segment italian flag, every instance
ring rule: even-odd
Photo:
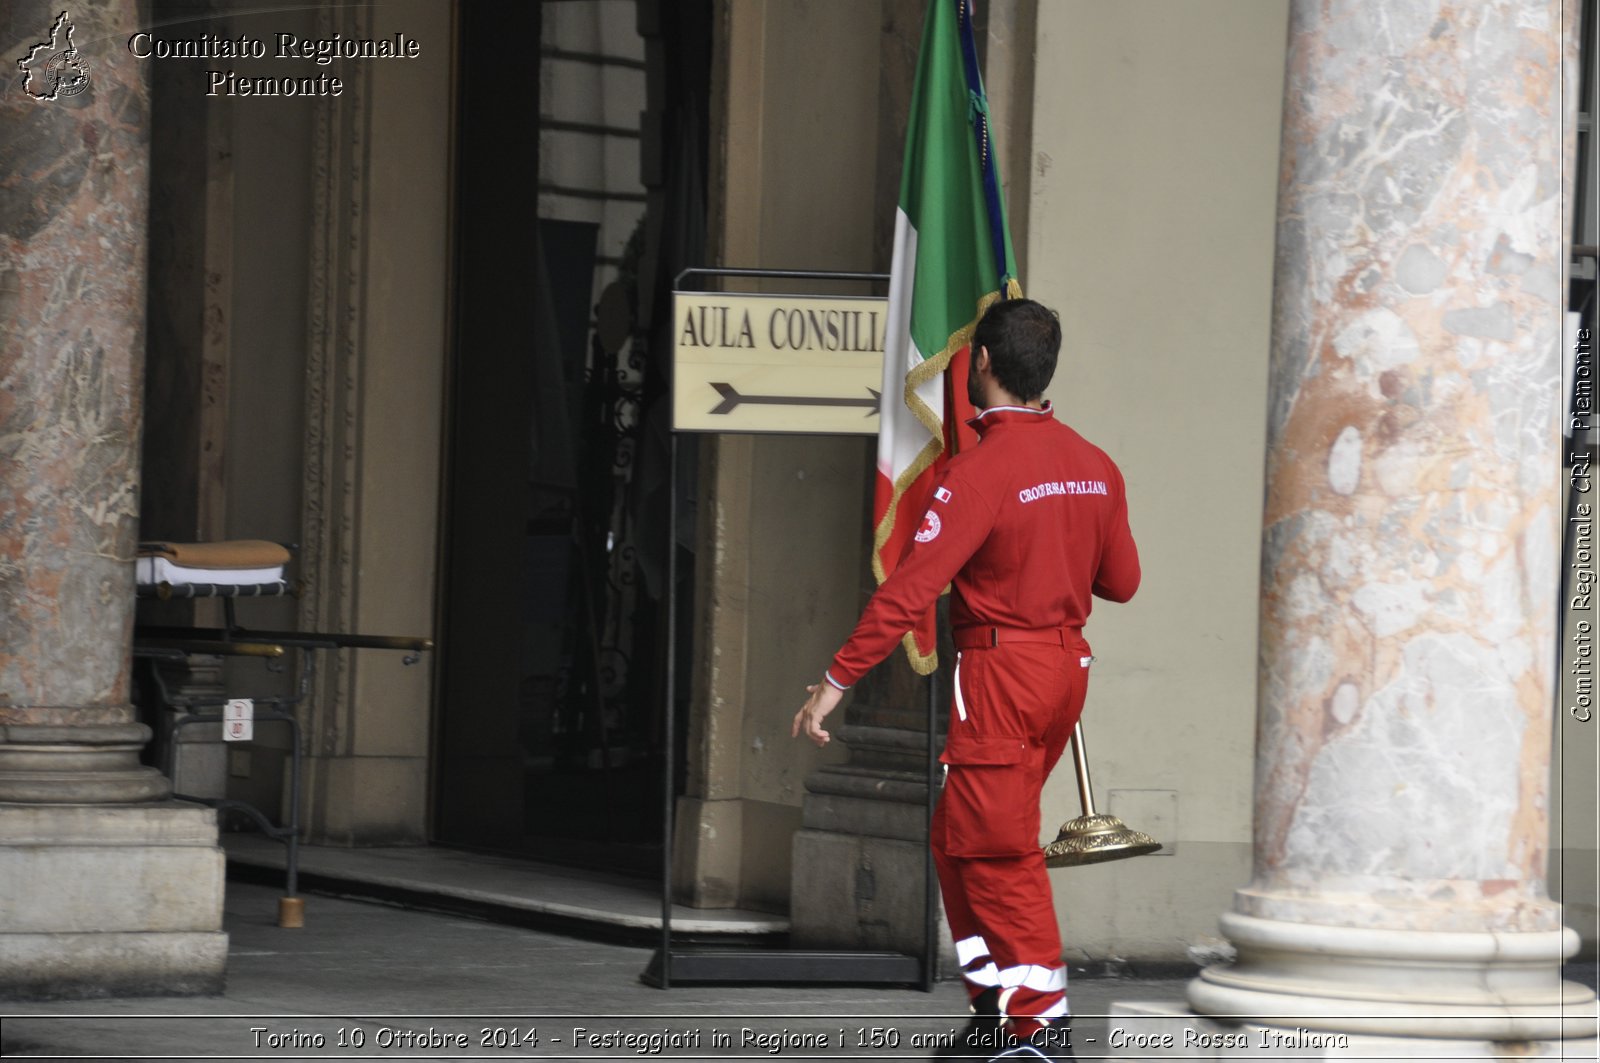
[[[967,351],[976,321],[991,301],[1021,296],[989,132],[987,105],[977,64],[970,0],[930,0],[925,20],[908,124],[891,274],[875,492],[873,570],[879,583],[887,579],[910,547],[930,505],[933,488],[949,458],[977,441],[967,422],[975,413],[966,396]],[[924,675],[937,668],[935,612],[931,609],[904,638],[912,669]]]

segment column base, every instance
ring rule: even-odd
[[[1207,968],[1188,986],[1188,1004],[1201,1014],[1312,1030],[1389,1036],[1528,1041],[1593,1035],[1596,1012],[1595,994],[1586,987],[1560,979],[1561,963],[1577,950],[1577,936],[1569,929],[1534,932],[1440,932],[1340,927],[1273,920],[1229,912],[1220,918],[1222,933],[1238,948],[1237,962]]]
[[[1518,1058],[1550,1060],[1595,1058],[1600,1045],[1594,1035],[1594,1018],[1572,1022],[1585,1036],[1520,1040],[1493,1040],[1461,1033],[1426,1036],[1403,1036],[1318,1030],[1302,1025],[1225,1021],[1188,1010],[1181,1001],[1112,1004],[1107,1044],[1078,1046],[1085,1056],[1101,1050],[1114,1059],[1410,1059],[1441,1061]]]
[[[172,996],[215,996],[224,993],[228,938],[227,933],[217,932],[98,932],[84,933],[0,934],[0,1000],[54,1000]]]
[[[850,763],[820,768],[807,777],[801,829],[793,834],[790,901],[791,939],[799,947],[872,951],[889,950],[920,957],[926,949],[928,831],[927,732],[844,723],[836,733],[852,753]],[[937,888],[933,891],[938,938],[935,977],[954,977],[960,971]]]
[[[139,754],[151,736],[149,727],[137,723],[75,726],[8,724],[0,727],[0,802],[40,804],[126,804],[162,800],[171,795],[171,783],[157,769],[139,764]]]
[[[218,844],[215,810],[178,801],[133,806],[0,804],[0,999],[38,999],[211,994],[222,991],[228,939],[221,929],[225,858]]]
[[[925,877],[926,843],[803,829],[794,834],[790,940],[796,948],[893,951],[920,957],[925,949]],[[936,915],[939,928],[939,951],[935,977],[952,977],[959,969],[941,905]]]

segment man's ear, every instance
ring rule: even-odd
[[[991,358],[986,346],[980,346],[974,359],[973,366],[974,371],[981,370],[986,373],[991,372]]]

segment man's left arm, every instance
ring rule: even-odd
[[[920,616],[933,606],[946,586],[987,537],[994,521],[994,509],[970,484],[947,480],[938,490],[909,553],[869,601],[850,638],[834,658],[821,683],[808,687],[811,696],[794,718],[792,737],[803,732],[820,746],[830,739],[820,724],[838,705],[845,691],[888,655]]]
[[[1130,529],[1124,483],[1120,471],[1113,466],[1115,474],[1115,509],[1109,521],[1100,560],[1091,589],[1095,595],[1107,600],[1120,603],[1131,599],[1139,587],[1142,575],[1137,548]]]

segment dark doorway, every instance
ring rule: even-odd
[[[564,0],[530,5],[459,4],[455,324],[450,383],[434,838],[437,842],[644,875],[659,873],[665,742],[683,739],[663,733],[668,411],[671,277],[685,266],[702,264],[706,99],[711,31],[709,1]],[[692,583],[693,446],[680,447],[677,607],[685,631]],[[506,39],[540,56],[540,72],[502,61]],[[679,721],[690,669],[678,667]]]

